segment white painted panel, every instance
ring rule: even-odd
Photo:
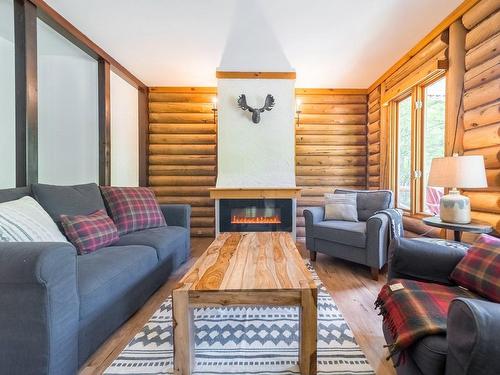
[[[295,186],[295,156],[294,110],[295,106],[294,93],[294,80],[266,79],[220,79],[218,83],[218,170],[217,187],[286,187]],[[272,110],[261,113],[261,120],[259,124],[254,124],[251,119],[251,113],[240,109],[237,104],[237,99],[242,94],[246,94],[247,104],[252,107],[263,107],[267,93],[273,95],[275,99],[275,105]]]
[[[98,66],[96,61],[38,19],[38,134],[39,182],[44,183],[68,185],[92,182],[98,182],[99,173],[98,98]]]
[[[13,4],[13,0],[0,0],[0,188],[10,188],[15,186],[16,173],[15,166],[15,62],[14,58],[15,54],[14,45]]]
[[[113,72],[111,72],[111,90],[110,94],[111,100],[111,184],[114,186],[138,186],[139,181],[138,152],[138,90],[129,84]]]

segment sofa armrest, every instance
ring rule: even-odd
[[[164,204],[159,206],[163,214],[168,225],[175,226],[180,226],[190,230],[191,206],[186,204]]]
[[[78,368],[78,345],[79,299],[77,289],[77,267],[75,247],[68,243],[30,243],[24,242],[12,243],[0,242],[0,364],[4,373],[19,374],[74,374]]]
[[[366,224],[367,246],[366,244],[367,252],[367,264],[371,267],[379,269],[387,262],[387,257],[389,242],[389,218],[384,214],[375,214],[368,219]]]
[[[323,205],[318,207],[309,207],[304,209],[303,214],[305,221],[306,248],[311,251],[315,251],[314,242],[313,232],[313,228],[314,224],[324,220],[324,209]]]
[[[450,285],[454,284],[448,278],[458,262],[462,259],[466,252],[462,249],[445,247],[430,243],[411,239],[397,238],[392,241],[389,251],[389,265],[388,280],[395,278],[401,278],[430,281]]]
[[[452,301],[448,311],[447,328],[448,352],[446,366],[446,375],[471,375],[475,374],[488,375],[500,374],[500,362],[498,358],[500,351],[500,338],[498,334],[500,330],[500,304],[483,300],[459,298]]]

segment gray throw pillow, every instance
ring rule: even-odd
[[[357,203],[356,199],[357,197],[357,193],[347,194],[339,194],[327,193],[324,195],[325,199],[325,220],[337,220],[358,222]]]

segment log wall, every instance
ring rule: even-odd
[[[465,45],[466,52],[463,102],[464,112],[464,133],[462,143],[465,155],[484,155],[488,182],[488,188],[482,189],[469,190],[464,193],[470,198],[473,218],[490,223],[500,234],[500,2],[496,0],[483,0],[463,15],[462,22],[467,30]]]
[[[216,94],[216,88],[165,88],[150,88],[149,95],[149,144],[149,183],[156,194],[160,203],[184,203],[192,205],[191,232],[193,236],[214,236],[214,224],[215,220],[214,201],[209,198],[209,187],[215,186],[216,174],[216,127],[213,116],[212,107],[212,99]]]
[[[381,87],[377,86],[368,96],[368,122],[367,151],[368,155],[367,160],[367,185],[368,189],[372,190],[381,189],[381,178],[380,174],[381,168],[381,107]]]
[[[363,92],[320,89],[296,89],[296,96],[302,102],[300,118],[296,125],[296,185],[302,188],[302,197],[298,199],[297,216],[297,235],[299,239],[305,236],[305,231],[303,213],[304,207],[319,205],[324,202],[324,192],[331,192],[336,188],[366,189],[367,135],[367,96]]]

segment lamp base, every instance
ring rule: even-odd
[[[468,197],[461,195],[458,190],[452,189],[449,194],[442,197],[440,201],[440,217],[442,221],[450,223],[461,224],[467,224],[471,222],[471,214],[470,201]]]

